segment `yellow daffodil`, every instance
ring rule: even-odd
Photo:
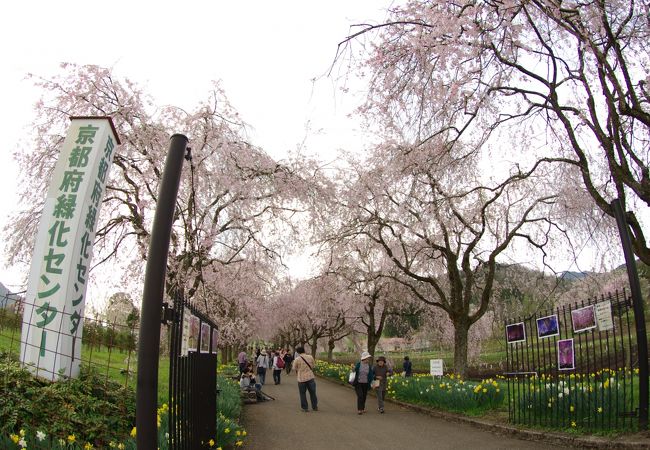
[[[208,441],[210,447],[213,447],[215,443],[216,442],[212,439],[210,439],[209,442]]]
[[[67,436],[67,439],[69,443],[74,443],[76,440],[76,438],[74,434]]]
[[[225,434],[231,433],[229,432],[231,431],[230,428],[225,428],[224,431]]]
[[[137,431],[136,427],[133,427],[130,433],[130,435],[133,439],[134,438],[137,436]]]

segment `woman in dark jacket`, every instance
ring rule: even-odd
[[[358,414],[363,414],[365,411],[365,406],[367,395],[370,385],[374,379],[375,374],[372,364],[372,356],[367,352],[363,352],[361,355],[361,360],[357,362],[354,369],[355,371],[355,376],[353,384],[354,385],[357,397],[357,404]]]

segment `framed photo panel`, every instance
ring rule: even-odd
[[[189,317],[189,333],[187,349],[189,353],[189,351],[194,351],[194,352],[198,350],[198,346],[200,329],[200,320],[197,316],[191,315]]]
[[[218,336],[217,329],[212,327],[211,351],[212,354],[216,354],[217,352],[217,340]]]
[[[511,324],[506,326],[506,338],[507,342],[511,344],[514,343],[523,342],[526,340],[525,331],[525,327],[523,322]]]
[[[537,330],[539,338],[546,338],[559,335],[559,327],[558,316],[556,314],[548,316],[537,319]]]
[[[572,323],[574,332],[577,333],[585,331],[592,329],[596,327],[596,319],[594,306],[591,305],[586,307],[581,308],[571,311]]]
[[[558,340],[557,343],[558,365],[558,370],[574,370],[575,367],[574,341],[572,337],[571,339]]]
[[[200,353],[209,353],[210,351],[211,334],[210,330],[211,328],[208,323],[201,323],[201,332],[200,349]]]

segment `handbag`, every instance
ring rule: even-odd
[[[352,371],[349,374],[348,378],[348,382],[349,384],[353,384],[355,380],[356,376],[356,372]]]
[[[379,380],[376,379],[371,382],[371,387],[372,389],[376,389],[379,388],[380,384],[380,380]]]

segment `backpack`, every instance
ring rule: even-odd
[[[279,355],[276,360],[276,365],[279,369],[283,369],[285,367],[285,363],[283,359]]]

